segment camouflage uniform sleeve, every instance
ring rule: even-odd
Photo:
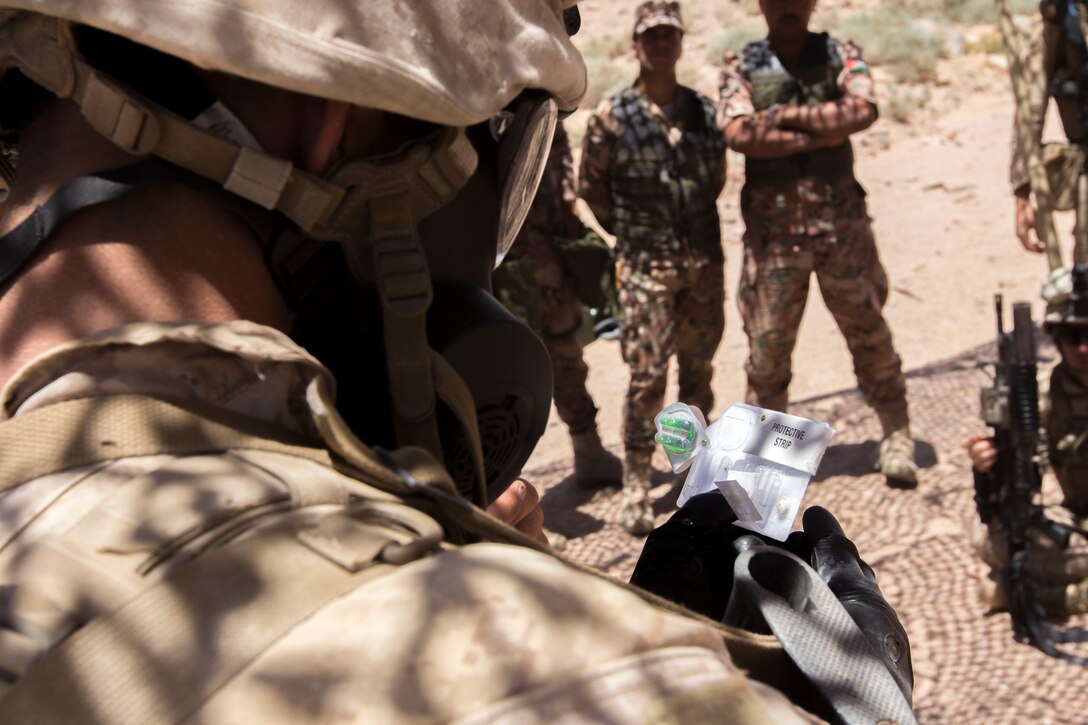
[[[556,134],[552,153],[558,156],[561,166],[560,170],[561,208],[560,232],[563,237],[569,239],[579,238],[586,234],[586,229],[577,215],[576,204],[578,197],[576,175],[569,139],[565,131],[560,125],[560,132]]]
[[[863,60],[861,48],[850,40],[840,44],[838,49],[843,61],[843,69],[838,79],[839,86],[845,95],[857,97],[876,105],[877,101],[875,86],[869,65]]]
[[[603,100],[589,118],[584,139],[578,181],[578,194],[587,204],[602,227],[609,231],[611,219],[612,201],[610,183],[610,173],[613,162],[615,145],[618,134],[610,100]]]
[[[752,98],[752,88],[750,83],[743,73],[740,56],[735,53],[727,53],[723,59],[722,66],[719,76],[719,98],[717,104],[717,123],[723,130],[730,120],[741,116],[753,115],[755,110]]]
[[[1048,99],[1046,75],[1044,69],[1044,36],[1041,23],[1036,23],[1032,28],[1027,47],[1026,60],[1024,66],[1029,94],[1029,101],[1032,131],[1036,139],[1041,139]],[[1029,186],[1027,163],[1019,142],[1015,117],[1012,124],[1010,151],[1010,169],[1009,178],[1011,187],[1014,193]]]

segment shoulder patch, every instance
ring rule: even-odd
[[[846,41],[838,45],[843,62],[843,67],[847,73],[870,73],[870,67],[862,57],[861,47],[851,41]]]

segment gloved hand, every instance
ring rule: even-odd
[[[807,509],[803,516],[803,540],[810,553],[807,559],[838,599],[886,665],[909,702],[913,688],[913,675],[909,642],[905,630],[894,610],[881,593],[872,568],[862,560],[854,543],[846,537],[839,523],[828,510],[818,506]]]
[[[717,621],[721,620],[732,589],[733,564],[737,554],[733,546],[733,540],[752,532],[732,525],[737,518],[723,496],[716,490],[693,497],[665,523],[649,534],[632,575],[631,583]]]
[[[803,531],[793,533],[786,542],[779,542],[734,525],[735,515],[719,492],[713,491],[692,498],[664,524],[649,534],[631,578],[631,583],[720,622],[732,591],[734,562],[739,552],[758,543],[784,548],[810,564],[833,592],[887,665],[900,688],[910,701],[913,679],[908,638],[897,616],[878,588],[873,571],[860,557],[855,545],[848,539],[832,514],[821,507],[810,507],[803,516]]]

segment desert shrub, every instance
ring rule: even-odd
[[[580,105],[586,108],[592,108],[603,98],[610,97],[632,82],[634,78],[618,63],[612,60],[599,57],[586,57],[587,75],[588,85],[586,95]]]
[[[884,66],[895,80],[901,82],[918,82],[936,79],[937,60],[946,56],[944,40],[933,24],[917,20],[901,9],[888,11],[871,11],[854,13],[835,20],[837,27],[831,26],[832,34],[841,39],[853,40],[863,46],[864,56],[871,64]]]
[[[575,35],[575,41],[583,55],[588,58],[592,57],[612,60],[623,57],[631,53],[632,43],[630,35],[626,33],[619,33],[608,35],[591,37],[582,42],[578,42],[579,38]]]
[[[915,112],[925,107],[928,103],[931,97],[929,86],[906,86],[893,84],[888,89],[880,103],[881,115],[898,123],[909,124],[912,120]]]
[[[733,25],[717,34],[710,43],[706,55],[706,62],[714,64],[719,63],[725,53],[738,51],[748,43],[766,36],[766,27],[761,24],[744,23]]]
[[[761,13],[759,7],[759,0],[735,0],[732,2],[723,2],[715,3],[714,15],[718,22],[725,26],[736,22],[738,16],[745,17],[754,17],[761,18]]]
[[[925,17],[965,24],[993,22],[996,18],[994,0],[905,0],[902,4],[902,8],[916,17]],[[1010,0],[1010,11],[1014,14],[1032,14],[1038,12],[1038,0]]]
[[[1004,47],[1001,35],[997,30],[992,30],[981,34],[976,37],[969,39],[965,42],[965,51],[969,53],[1000,54],[1004,52]]]
[[[611,96],[632,80],[622,60],[626,56],[631,53],[631,40],[628,34],[614,34],[589,38],[578,44],[586,64],[588,85],[586,95],[581,105],[590,109],[601,99]]]

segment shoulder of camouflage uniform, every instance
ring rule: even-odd
[[[862,47],[858,44],[851,40],[839,41],[829,36],[829,50],[836,54],[848,73],[870,73],[870,68],[862,56]]]
[[[587,125],[587,132],[591,130],[595,127],[613,133],[618,133],[618,123],[615,117],[615,108],[617,95],[609,98],[601,99],[592,112]]]
[[[728,51],[724,54],[720,63],[719,72],[719,81],[720,83],[729,77],[742,75],[742,60],[741,55],[737,52]]]
[[[773,54],[769,41],[767,38],[750,42],[741,49],[738,55],[739,59],[738,70],[745,72],[751,69],[763,67],[770,64]]]

